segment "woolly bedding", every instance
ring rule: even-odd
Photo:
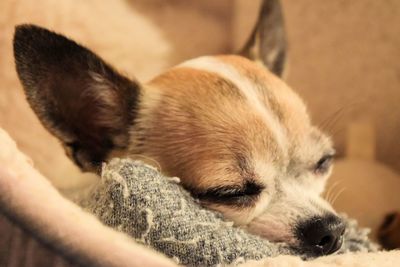
[[[37,172],[28,158],[19,152],[11,138],[0,129],[0,212],[14,223],[14,228],[20,227],[25,232],[15,231],[0,232],[3,245],[6,236],[13,241],[13,234],[31,236],[40,242],[33,241],[25,242],[31,244],[28,250],[29,254],[25,260],[25,265],[15,263],[19,261],[11,256],[21,258],[21,247],[15,246],[5,250],[9,258],[0,255],[0,259],[7,259],[0,263],[6,266],[29,266],[29,256],[34,261],[35,255],[52,254],[54,259],[47,266],[129,266],[176,266],[177,262],[186,265],[221,265],[262,266],[400,266],[400,251],[382,252],[364,252],[375,248],[364,238],[364,231],[355,229],[347,243],[352,251],[362,251],[328,256],[306,261],[297,256],[282,254],[295,254],[283,244],[273,244],[249,235],[238,229],[230,227],[213,213],[203,210],[201,216],[190,211],[196,210],[189,205],[197,205],[189,196],[185,203],[175,199],[159,199],[169,193],[153,191],[148,197],[132,193],[159,187],[150,181],[158,183],[161,179],[139,180],[129,180],[133,172],[141,172],[139,176],[160,175],[156,170],[125,160],[114,160],[105,169],[101,180],[80,203],[86,210],[63,197],[41,174]],[[184,221],[188,217],[190,222],[199,222],[199,217],[206,221],[201,222],[202,232],[194,243],[201,241],[203,250],[193,249],[193,240],[200,229],[192,229],[192,224]],[[180,187],[173,181],[165,180],[171,194]],[[141,244],[149,245],[169,256],[172,260],[157,252]],[[170,213],[179,207],[185,215],[181,219],[177,213]],[[172,236],[183,229],[186,235]],[[230,232],[234,232],[234,239],[226,238]],[[164,205],[155,206],[157,201],[162,201]],[[200,239],[214,240],[207,244]],[[150,212],[140,212],[153,207]],[[211,224],[214,230],[207,228]],[[149,222],[156,226],[151,228]],[[165,211],[159,207],[166,207]],[[30,237],[23,237],[26,241]],[[188,204],[189,208],[183,209]],[[149,227],[139,228],[144,225]],[[45,244],[46,248],[39,244]]]

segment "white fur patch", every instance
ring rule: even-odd
[[[236,86],[249,102],[249,106],[253,108],[259,114],[260,114],[269,128],[279,146],[283,151],[287,151],[287,140],[284,127],[283,128],[275,114],[271,111],[272,109],[268,108],[268,104],[262,101],[257,90],[255,90],[256,85],[250,80],[239,72],[236,68],[213,57],[209,56],[202,57],[187,61],[177,66],[178,67],[185,67],[212,72],[231,82]]]

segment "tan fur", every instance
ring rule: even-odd
[[[252,138],[259,146],[263,145],[265,138],[256,138],[257,130],[262,130],[262,124],[259,119],[246,110],[242,103],[244,100],[235,86],[217,75],[204,71],[187,68],[175,68],[151,81],[149,85],[154,90],[158,90],[162,99],[154,109],[151,114],[147,114],[146,120],[151,120],[152,126],[139,133],[133,129],[133,135],[145,136],[146,141],[142,144],[138,141],[132,143],[133,153],[142,153],[154,158],[161,163],[165,172],[181,177],[186,177],[185,183],[202,187],[221,184],[233,184],[238,181],[241,177],[225,176],[226,168],[234,168],[234,161],[229,150],[228,142],[235,142],[235,147],[230,147],[247,154],[248,147],[242,146],[245,138]],[[216,179],[208,179],[204,176],[214,172]],[[249,121],[255,126],[246,130],[245,126]]]
[[[263,171],[264,178],[250,166],[247,172],[243,173],[238,167],[238,157],[242,157],[247,160],[257,159],[258,161],[275,163],[280,154],[278,146],[273,141],[263,120],[249,109],[245,98],[234,84],[214,73],[185,67],[177,67],[157,77],[149,83],[144,95],[151,99],[151,95],[156,95],[157,101],[153,101],[152,108],[141,114],[138,123],[132,130],[132,143],[130,154],[140,154],[155,159],[161,166],[162,172],[180,177],[185,186],[199,190],[217,186],[236,185],[241,184],[244,177],[269,183],[273,175],[273,168]],[[240,217],[246,217],[245,222],[249,221],[262,211],[263,207],[268,203],[268,198],[263,201],[259,200],[260,205],[251,208],[235,210],[230,209],[230,217],[237,222],[241,221]],[[209,202],[208,205],[221,211],[226,210],[224,206],[214,206]],[[145,137],[143,142],[139,137]]]
[[[221,56],[217,57],[224,62],[233,66],[243,75],[249,78],[255,85],[261,98],[273,111],[278,117],[280,120],[284,120],[284,124],[288,127],[288,133],[305,131],[310,124],[310,120],[305,106],[303,102],[295,92],[291,89],[280,79],[271,72],[265,71],[265,67],[254,63],[242,57],[229,55],[230,56]],[[277,102],[282,99],[286,100],[283,102]]]
[[[287,130],[286,132],[293,148],[291,157],[297,156],[296,154],[300,153],[305,155],[297,155],[301,158],[312,157],[317,157],[321,155],[317,151],[332,151],[332,142],[316,128],[312,127],[308,112],[301,98],[279,78],[270,72],[265,70],[263,66],[254,63],[242,57],[234,56],[218,56],[219,59],[233,66],[242,74],[253,82],[260,98],[265,102],[267,108],[270,108]]]
[[[252,205],[240,208],[209,202],[205,204],[211,208],[219,210],[238,224],[246,224],[263,213],[272,197],[275,179],[283,179],[287,176],[296,175],[296,171],[307,172],[326,153],[331,152],[331,143],[311,123],[305,107],[300,98],[283,82],[264,68],[246,59],[236,56],[218,56],[204,59],[196,59],[178,66],[153,79],[145,86],[144,97],[139,118],[131,131],[131,147],[128,155],[145,155],[159,163],[163,172],[180,178],[184,186],[197,190],[229,185],[241,185],[245,179],[255,180],[268,187]],[[243,89],[253,91],[258,99],[262,102],[264,111],[282,126],[278,131],[269,124],[262,112],[254,108],[254,102],[249,101]],[[234,68],[241,76],[234,78],[222,76],[211,69],[207,70],[207,59],[213,64],[221,62]],[[318,194],[322,191],[324,178],[315,183],[307,185],[311,191],[315,189]],[[245,160],[247,167],[245,171],[239,168],[240,160]],[[290,236],[285,237],[283,227],[279,233],[281,239],[292,240]],[[250,86],[250,88],[240,88],[237,86]],[[267,236],[273,239],[277,236]],[[254,225],[253,229],[260,229]]]

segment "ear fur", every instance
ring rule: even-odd
[[[256,24],[250,37],[241,51],[240,54],[253,60],[260,62],[278,76],[283,76],[286,61],[287,47],[282,10],[279,0],[263,0],[258,19]]]
[[[129,128],[132,124],[136,115],[140,91],[140,85],[136,82],[132,81],[121,75],[99,57],[86,48],[63,36],[45,29],[32,25],[22,25],[16,27],[14,38],[14,54],[17,72],[29,103],[45,127],[52,133],[61,140],[71,158],[84,170],[93,171],[105,160],[110,152],[115,149],[123,150],[127,146],[129,137]]]

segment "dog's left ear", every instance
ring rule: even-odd
[[[284,25],[284,20],[282,12],[282,8],[279,0],[263,0],[258,19],[256,24],[250,37],[241,51],[240,54],[253,60],[261,63],[278,76],[282,76],[284,72],[286,60],[287,46]]]
[[[32,25],[21,25],[16,28],[14,39],[14,53],[17,72],[26,94],[28,102],[45,127],[54,135],[60,139],[67,153],[83,171],[97,171],[101,165],[113,151],[125,151],[129,145],[130,129],[133,124],[137,112],[141,88],[140,84],[123,76],[98,56],[88,49],[61,35],[40,27]]]

